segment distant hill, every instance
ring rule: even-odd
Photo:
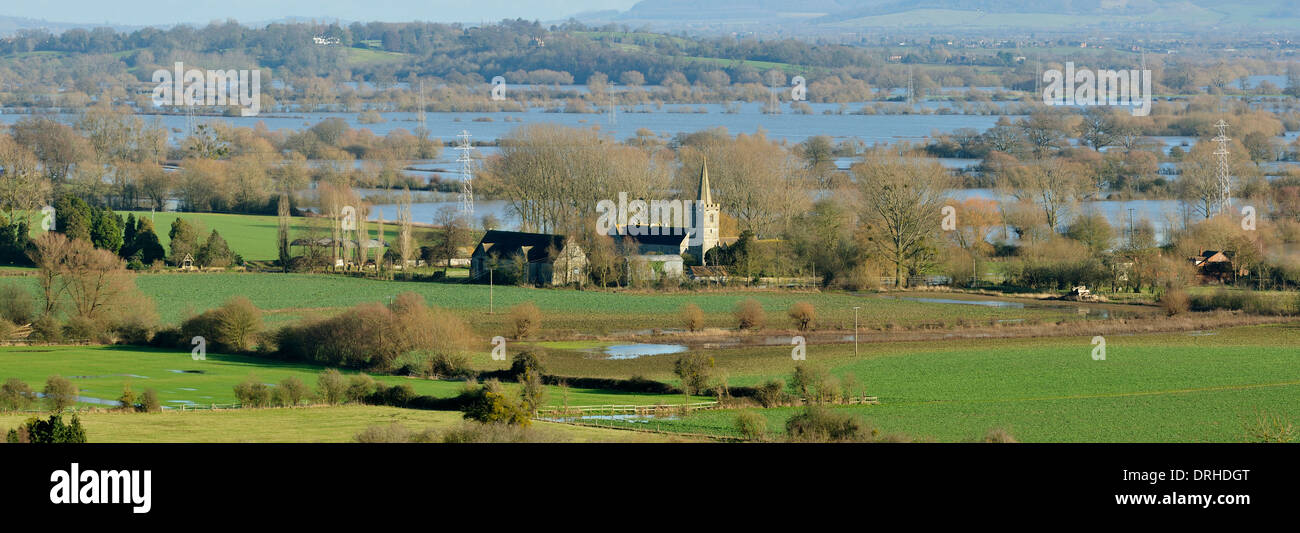
[[[1300,32],[1300,14],[1291,0],[1242,0],[1231,2],[1219,0],[1067,0],[1055,2],[1031,0],[718,0],[707,2],[696,0],[642,0],[626,11],[614,16],[604,11],[595,18],[614,22],[649,24],[653,26],[697,25],[774,26],[848,30],[880,28],[1021,28],[1046,30],[1069,29],[1122,29],[1130,27],[1176,29],[1201,29],[1219,27]]]
[[[105,25],[65,23],[20,17],[0,16],[0,37],[13,36],[18,30],[34,30],[43,29],[55,34],[74,28],[91,28]],[[137,29],[136,27],[113,25],[107,26],[118,31]]]

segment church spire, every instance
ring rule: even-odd
[[[711,197],[709,180],[707,168],[707,159],[705,156],[702,166],[698,196],[698,202],[704,205],[708,205],[712,204]]]

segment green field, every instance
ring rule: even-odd
[[[1244,425],[1258,409],[1300,422],[1300,325],[1287,324],[1223,329],[1211,335],[1183,333],[1108,337],[1105,361],[1092,360],[1090,338],[1006,339],[941,343],[883,343],[864,346],[861,357],[853,358],[851,345],[809,347],[807,363],[824,366],[835,376],[852,375],[863,391],[879,397],[880,405],[838,407],[855,412],[886,433],[902,433],[917,439],[947,441],[975,440],[991,428],[1004,428],[1023,441],[1078,442],[1154,441],[1193,442],[1234,442],[1244,439]],[[794,366],[786,348],[752,348],[714,352],[717,366],[727,370],[731,385],[755,384],[769,377],[787,376]],[[697,413],[681,421],[659,421],[664,429],[725,435],[733,435],[734,410]],[[671,362],[644,357],[636,370],[653,379],[669,372]],[[779,431],[796,408],[765,409],[771,431]],[[553,357],[549,365],[563,369],[565,363]]]
[[[731,313],[737,302],[753,297],[764,307],[769,328],[789,329],[792,321],[785,315],[791,305],[802,300],[815,305],[818,328],[853,329],[854,306],[860,306],[859,322],[864,329],[930,324],[1028,319],[1049,321],[1080,318],[1077,307],[1012,308],[920,302],[872,294],[859,295],[843,292],[740,291],[622,292],[532,288],[453,283],[389,281],[318,274],[183,273],[141,274],[136,279],[141,290],[154,298],[163,321],[176,322],[189,314],[216,307],[234,295],[246,295],[260,308],[282,320],[317,313],[331,313],[362,302],[383,302],[396,295],[408,291],[419,293],[433,306],[467,312],[460,315],[481,334],[505,334],[507,308],[522,302],[533,302],[543,313],[543,330],[546,335],[680,328],[679,310],[689,302],[703,309],[706,327],[735,327]],[[34,288],[35,279],[18,279]],[[497,314],[487,314],[491,304]]]
[[[370,49],[366,49],[351,47],[344,48],[347,63],[351,65],[369,65],[401,62],[411,57],[404,53]]]
[[[117,346],[0,346],[0,380],[17,377],[39,392],[48,376],[58,374],[68,378],[79,387],[82,397],[116,401],[128,383],[137,394],[147,389],[155,389],[164,406],[227,404],[236,403],[232,387],[252,376],[265,383],[273,384],[294,375],[314,390],[321,367],[254,357],[208,353],[205,360],[195,361],[188,350],[170,350]],[[568,392],[568,404],[572,406],[620,404],[669,404],[683,401],[679,395],[632,394],[615,391],[572,388]],[[407,384],[418,394],[446,398],[459,395],[464,382],[422,379],[393,376],[373,376],[378,381],[390,385]],[[486,350],[475,356],[475,366],[484,369],[507,368],[509,363],[492,361]],[[565,399],[559,387],[548,387],[547,402],[555,406],[564,405]],[[515,390],[516,384],[505,383],[506,390]],[[95,404],[83,403],[88,408]]]
[[[245,260],[258,261],[274,260],[278,258],[277,238],[278,234],[278,218],[274,216],[210,213],[143,212],[124,211],[118,214],[124,217],[129,213],[134,213],[136,217],[151,217],[158,237],[164,248],[170,251],[170,239],[168,235],[171,225],[176,218],[184,218],[189,221],[198,221],[204,228],[204,234],[216,229],[227,242],[232,251],[241,255]],[[306,218],[294,216],[291,220],[290,240],[296,239],[306,224]],[[396,242],[398,228],[392,222],[385,224],[385,240],[390,243]],[[418,242],[427,241],[434,230],[417,226],[413,231]],[[370,233],[374,235],[375,226],[370,225]]]
[[[248,409],[205,411],[167,412],[152,414],[104,412],[79,414],[90,443],[244,443],[267,442],[274,443],[353,442],[356,434],[373,425],[385,426],[394,423],[416,432],[428,429],[441,430],[457,426],[463,418],[459,412],[417,410],[372,406],[340,406],[287,409]],[[546,442],[666,442],[680,439],[660,435],[541,422],[535,422],[532,429],[535,439]],[[0,432],[22,423],[30,414],[0,413]]]

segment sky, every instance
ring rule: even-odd
[[[548,21],[561,20],[579,12],[611,9],[626,10],[638,0],[370,0],[362,1],[340,0],[83,0],[4,0],[4,6],[0,6],[0,16],[22,17],[49,21],[86,24],[143,25],[164,25],[178,23],[204,23],[232,18],[242,22],[263,22],[292,16],[328,20],[341,19],[347,21],[401,21],[468,22],[495,21],[507,18]]]

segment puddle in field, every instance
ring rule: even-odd
[[[688,349],[685,345],[673,344],[625,344],[621,345],[612,345],[605,348],[604,352],[611,360],[632,359],[647,356],[671,354],[683,352]]]
[[[181,404],[188,405],[193,405],[194,403],[193,401],[187,400],[169,400],[166,402],[171,403]]]
[[[961,299],[934,298],[922,297],[899,297],[896,299],[930,303],[936,303],[985,306],[990,307],[1013,308],[1024,308],[1026,304],[1019,302],[1012,302],[997,300],[979,300],[973,299],[969,300]]]
[[[203,374],[206,372],[203,370],[185,370],[169,369],[168,371],[173,373],[188,374]]]
[[[1209,331],[1197,330],[1188,333],[1187,335],[1192,336],[1210,336],[1217,335],[1218,331]]]
[[[77,400],[79,402],[114,407],[119,407],[123,404],[115,400],[108,400],[97,398],[78,395]],[[44,398],[46,394],[36,391],[35,396],[39,398]]]
[[[189,391],[196,391],[199,390],[195,388],[179,387],[178,390]]]
[[[1111,308],[1082,306],[1066,302],[1020,302],[991,299],[966,299],[896,296],[892,299],[927,303],[967,305],[1009,309],[1041,309],[1062,310],[1074,308],[1077,314],[1090,316],[1101,319],[1118,318],[1135,315],[1136,313],[1125,311],[1117,311],[1113,313]]]

